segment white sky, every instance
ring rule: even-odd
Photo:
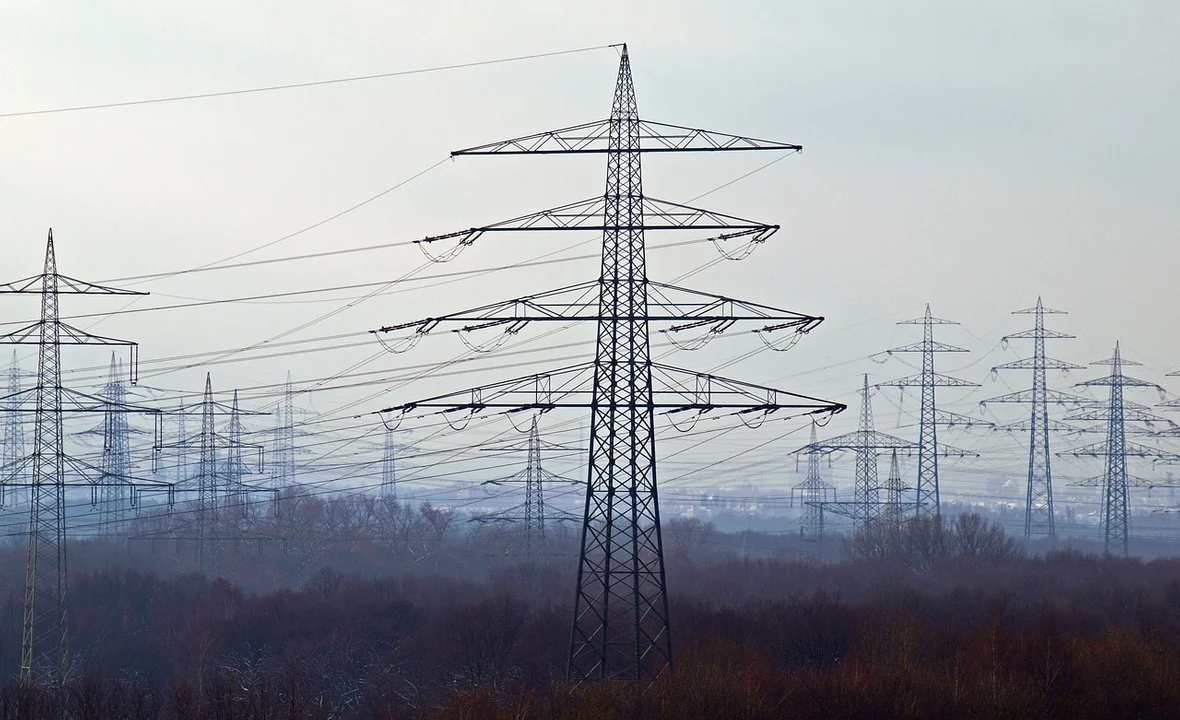
[[[970,413],[979,399],[1026,386],[1026,378],[988,379],[989,367],[1027,353],[998,348],[999,336],[1025,328],[1030,318],[1008,316],[1043,295],[1047,305],[1071,311],[1055,325],[1080,337],[1051,347],[1051,354],[1083,363],[1107,356],[1116,339],[1144,366],[1137,374],[1180,392],[1180,347],[1175,240],[1179,226],[1180,6],[1165,2],[861,2],[331,3],[49,3],[0,7],[0,113],[213,91],[412,69],[615,43],[629,42],[642,114],[651,119],[800,143],[806,150],[698,202],[709,209],[784,225],[781,232],[745,262],[714,265],[683,284],[828,317],[827,322],[789,354],[763,353],[726,369],[724,374],[855,404],[861,372],[879,381],[911,372],[898,360],[878,366],[865,356],[920,337],[893,324],[932,305],[936,315],[962,321],[939,338],[974,351],[940,366],[986,386],[943,398],[942,405]],[[333,86],[148,106],[0,119],[0,243],[4,281],[37,273],[46,229],[54,227],[62,273],[96,281],[183,269],[240,253],[324,219],[432,165],[453,149],[600,118],[607,114],[618,54],[606,49],[552,58]],[[360,210],[247,258],[263,258],[408,240],[503,219],[602,192],[601,158],[468,158],[441,166]],[[141,342],[145,384],[197,394],[209,369],[219,390],[325,377],[375,355],[375,346],[181,369],[175,360],[149,365],[153,359],[247,346],[299,326],[367,292],[355,290],[276,303],[245,303],[113,317],[92,329]],[[422,264],[417,249],[399,249],[158,280],[135,286],[154,293],[135,307],[390,280]],[[295,334],[290,339],[354,332],[594,277],[593,260],[499,274],[371,299]],[[645,160],[645,190],[654,196],[681,202],[748,172],[776,156],[740,153]],[[425,274],[512,264],[588,241],[565,255],[594,253],[592,236],[486,237],[449,265],[431,266]],[[353,413],[506,376],[492,364],[487,373],[419,382],[359,403]],[[650,277],[668,281],[715,258],[707,244],[651,254]],[[408,355],[377,357],[360,369],[397,371],[398,365],[444,361],[463,349],[451,338],[432,338]],[[757,345],[737,337],[669,361],[704,371]],[[310,402],[323,412],[392,386],[386,381],[366,389],[319,393]],[[124,300],[63,298],[64,314],[120,308]],[[1023,473],[1019,441],[979,467]],[[0,298],[7,323],[32,317],[36,299]],[[713,447],[718,458],[766,437],[731,434]],[[795,439],[754,450],[750,456],[778,464]],[[106,366],[105,356],[84,351],[68,356],[67,367]],[[878,400],[878,418],[896,416],[896,393]],[[853,427],[854,411],[831,426],[834,433]],[[260,406],[274,401],[270,390],[251,394]]]

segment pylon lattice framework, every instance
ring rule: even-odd
[[[1002,337],[1004,343],[1014,339],[1032,339],[1034,344],[1034,351],[1031,357],[992,367],[992,373],[1002,370],[1032,370],[1033,382],[1030,390],[1013,393],[983,401],[981,405],[992,403],[1020,403],[1030,405],[1031,416],[1028,423],[1029,453],[1024,534],[1026,541],[1036,536],[1056,537],[1053,502],[1048,405],[1050,399],[1059,404],[1077,404],[1082,399],[1057,391],[1050,391],[1047,385],[1047,369],[1065,371],[1082,368],[1082,366],[1046,356],[1045,339],[1067,339],[1075,336],[1045,328],[1044,319],[1045,314],[1065,314],[1065,312],[1044,307],[1039,296],[1035,307],[1016,311],[1011,314],[1035,315],[1034,328]]]
[[[533,416],[530,427],[528,441],[524,447],[514,446],[501,446],[483,449],[494,452],[504,452],[524,450],[527,454],[526,468],[510,478],[486,481],[481,484],[498,486],[517,483],[525,485],[525,502],[500,512],[473,517],[474,521],[484,523],[523,523],[525,536],[525,556],[531,558],[534,552],[546,543],[546,526],[551,520],[566,521],[581,520],[578,516],[561,511],[550,511],[546,509],[545,496],[545,483],[581,483],[554,474],[545,469],[542,462],[542,450],[572,450],[561,446],[542,442],[539,431],[538,416]]]
[[[1105,551],[1109,553],[1112,545],[1121,546],[1122,555],[1129,555],[1130,516],[1129,511],[1129,487],[1153,487],[1173,485],[1167,481],[1137,478],[1128,474],[1127,458],[1150,458],[1157,461],[1180,462],[1180,456],[1163,452],[1153,447],[1126,441],[1127,423],[1171,423],[1169,421],[1137,407],[1128,407],[1124,398],[1124,388],[1155,389],[1163,393],[1163,388],[1157,384],[1127,376],[1123,372],[1123,366],[1140,364],[1123,359],[1117,342],[1112,357],[1092,364],[1111,367],[1110,375],[1076,384],[1077,387],[1109,387],[1109,401],[1106,408],[1085,409],[1066,418],[1070,420],[1094,421],[1103,420],[1107,423],[1106,440],[1058,454],[1079,457],[1104,457],[1104,475],[1074,483],[1079,486],[1097,486],[1102,488],[1101,522]]]
[[[862,399],[858,431],[819,441],[813,436],[810,443],[796,452],[810,456],[814,453],[831,454],[836,452],[851,451],[856,454],[856,472],[854,486],[854,497],[853,501],[823,501],[823,511],[850,518],[859,525],[874,519],[881,513],[880,488],[877,462],[879,451],[888,449],[909,452],[918,447],[916,443],[876,431],[874,425],[869,382],[867,373],[863,378]]]
[[[230,405],[215,401],[211,381],[211,375],[207,373],[202,401],[198,405],[182,406],[171,412],[178,413],[180,434],[175,441],[162,447],[179,449],[186,454],[189,447],[197,446],[199,453],[196,474],[177,482],[177,491],[197,493],[192,533],[178,533],[174,529],[162,534],[136,535],[132,540],[153,542],[167,538],[180,544],[190,540],[195,547],[198,572],[217,569],[223,547],[228,541],[237,549],[243,540],[261,540],[261,536],[247,535],[242,532],[242,519],[248,516],[253,494],[277,494],[275,488],[247,483],[244,475],[265,471],[263,445],[242,441],[241,415],[267,415],[262,412],[240,410],[236,390]],[[184,435],[183,417],[199,408],[202,428],[196,438]],[[217,431],[216,421],[217,416],[229,416],[225,434]],[[256,463],[247,464],[244,452],[256,452]],[[224,459],[219,459],[219,451],[224,453]]]
[[[951,453],[969,455],[976,455],[938,444],[937,429],[939,425],[979,424],[977,420],[938,409],[936,405],[935,388],[940,387],[977,387],[979,384],[940,374],[935,371],[935,354],[947,352],[969,352],[965,349],[934,341],[933,325],[955,325],[959,323],[933,317],[928,304],[923,318],[901,321],[899,325],[922,325],[923,337],[921,342],[890,349],[887,353],[921,353],[921,370],[919,374],[879,384],[885,386],[902,388],[916,386],[921,389],[921,404],[919,426],[918,463],[915,515],[940,515],[939,478],[938,455]]]
[[[64,681],[67,659],[67,581],[65,496],[68,483],[67,467],[89,487],[101,486],[113,480],[101,477],[101,470],[84,464],[65,453],[63,419],[64,413],[133,412],[156,413],[151,409],[124,404],[117,406],[108,401],[61,386],[61,345],[125,346],[130,349],[132,382],[136,377],[137,345],[133,342],[90,334],[59,320],[59,294],[98,295],[142,295],[147,294],[88,283],[58,273],[52,231],[49,231],[42,274],[1,285],[0,294],[40,294],[41,308],[39,320],[0,337],[0,343],[38,345],[38,365],[36,387],[24,392],[34,395],[33,453],[24,460],[31,468],[27,480],[30,487],[29,533],[22,632],[20,679],[22,683],[47,682],[52,685],[57,703],[64,701]],[[120,478],[112,481],[124,486],[128,481]],[[13,397],[10,409],[19,406]],[[156,484],[147,479],[137,483]]]
[[[757,244],[772,235],[778,227],[661,200],[643,194],[640,156],[653,152],[741,150],[801,150],[799,146],[640,120],[628,56],[623,46],[610,117],[604,120],[458,151],[451,155],[602,153],[607,157],[607,184],[602,196],[503,222],[425,239],[422,245],[457,237],[456,253],[486,233],[499,231],[598,230],[603,236],[601,272],[599,280],[444,316],[382,328],[376,332],[415,331],[416,338],[445,322],[462,324],[468,330],[498,328],[513,335],[530,322],[594,321],[598,330],[595,361],[389,408],[386,413],[522,410],[587,409],[591,416],[588,478],[568,671],[571,681],[653,678],[671,666],[672,658],[656,478],[655,412],[696,413],[718,409],[741,415],[840,412],[844,405],[774,389],[654,363],[650,355],[649,322],[679,322],[674,328],[718,333],[744,319],[762,323],[762,335],[780,331],[805,334],[823,319],[652,281],[647,278],[644,231],[686,229],[713,231],[717,243],[740,237]]]

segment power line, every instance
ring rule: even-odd
[[[509,63],[585,52],[609,48],[610,44],[550,52],[423,68],[305,82],[266,86],[226,91],[220,91],[144,99],[62,107],[57,108],[0,113],[0,118],[9,118],[117,108],[263,93],[284,90],[323,86],[438,72],[450,70]]]

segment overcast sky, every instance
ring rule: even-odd
[[[878,381],[912,372],[902,361],[874,364],[867,355],[921,337],[894,322],[919,315],[928,301],[937,315],[963,322],[939,338],[973,350],[940,366],[986,386],[942,403],[969,411],[979,399],[1025,386],[1027,378],[991,381],[989,367],[1028,353],[998,343],[1032,319],[1007,315],[1037,301],[1070,311],[1056,326],[1080,337],[1053,345],[1050,353],[1082,363],[1105,357],[1118,339],[1146,377],[1180,392],[1180,350],[1176,238],[1180,225],[1180,58],[1180,8],[1173,2],[679,2],[578,3],[148,2],[6,4],[0,11],[0,114],[407,70],[628,42],[642,115],[650,119],[799,143],[805,150],[697,201],[700,206],[784,226],[746,262],[712,264],[683,284],[828,317],[828,321],[789,354],[762,353],[725,369],[724,373],[855,404],[861,372]],[[12,280],[38,272],[46,229],[53,226],[62,273],[96,281],[187,269],[250,250],[330,217],[434,165],[453,149],[606,117],[619,55],[612,48],[548,58],[314,88],[124,108],[0,118],[0,274]],[[365,371],[446,360],[464,349],[448,337],[402,356],[378,355],[375,345],[206,366],[163,358],[246,347],[344,309],[283,339],[306,339],[355,332],[595,277],[596,262],[586,260],[449,282],[347,304],[374,288],[79,321],[79,326],[141,342],[146,385],[198,393],[208,368],[218,389],[324,378],[366,360]],[[257,259],[403,241],[491,222],[602,193],[602,158],[469,158],[448,162],[355,212],[243,258]],[[415,248],[401,247],[309,262],[268,265],[137,283],[153,294],[131,308],[393,280],[425,261]],[[770,153],[646,158],[645,192],[682,203],[778,158]],[[487,236],[450,264],[427,267],[419,276],[596,252],[591,235]],[[351,402],[356,413],[499,376],[489,373],[316,394],[309,402],[322,412]],[[650,276],[668,281],[716,258],[709,245],[651,252]],[[707,370],[758,346],[749,337],[673,359],[675,364]],[[124,308],[126,299],[63,298],[64,315]],[[32,317],[36,299],[1,298],[8,323]],[[104,355],[68,355],[66,367],[105,366]],[[897,414],[895,392],[877,412]],[[260,405],[274,400],[268,389],[253,395]],[[1064,388],[1090,371],[1053,382]]]

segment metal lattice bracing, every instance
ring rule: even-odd
[[[905,485],[900,472],[897,449],[893,449],[891,455],[890,468],[884,488],[885,492],[885,504],[882,512],[882,516],[896,522],[900,521],[905,514],[903,499],[904,492],[909,489]]]
[[[276,411],[276,420],[274,432],[274,444],[269,463],[270,467],[271,487],[277,495],[294,484],[296,459],[294,409],[294,393],[291,381],[291,376],[288,372],[281,401]]]
[[[533,321],[583,321],[596,323],[596,356],[594,362],[388,408],[385,413],[522,411],[580,407],[590,411],[589,464],[568,671],[570,681],[652,679],[672,666],[672,658],[657,488],[655,419],[658,412],[699,414],[723,408],[739,418],[827,414],[844,410],[842,404],[656,364],[651,361],[649,327],[651,322],[680,322],[668,332],[703,328],[717,336],[739,321],[760,322],[760,333],[787,331],[799,337],[823,319],[653,282],[647,276],[645,230],[696,230],[709,233],[716,242],[741,236],[751,243],[764,242],[778,227],[646,197],[642,184],[641,156],[644,152],[755,150],[799,151],[799,146],[642,121],[638,113],[629,57],[623,46],[609,120],[456,151],[453,156],[501,154],[603,153],[607,161],[607,181],[603,196],[499,223],[424,239],[422,248],[448,238],[459,241],[449,259],[484,233],[495,231],[598,231],[603,235],[600,274],[596,281],[455,314],[384,327],[377,333],[413,329],[415,340],[442,323],[466,323],[460,334],[496,328],[511,336]]]
[[[917,385],[921,391],[921,407],[920,412],[917,486],[915,514],[935,516],[940,514],[938,457],[940,452],[936,427],[942,423],[936,404],[935,388],[940,387],[975,387],[979,384],[939,374],[935,370],[935,354],[945,352],[967,352],[967,350],[935,341],[933,335],[933,325],[955,325],[959,323],[933,317],[928,304],[923,318],[899,322],[898,324],[917,324],[923,327],[923,338],[921,342],[892,349],[887,353],[921,353],[921,372],[917,375],[892,381],[881,385],[903,388]]]
[[[18,362],[17,351],[14,349],[8,375],[7,392],[3,405],[3,445],[0,454],[0,508],[5,506],[17,499],[12,496],[13,488],[17,486],[27,486],[27,452],[25,440],[25,424],[21,406],[22,386],[22,373]]]
[[[1138,388],[1155,389],[1163,393],[1163,388],[1157,384],[1127,376],[1123,372],[1123,366],[1140,364],[1123,358],[1117,342],[1112,357],[1092,364],[1111,367],[1109,376],[1079,383],[1079,387],[1109,387],[1109,402],[1104,410],[1084,410],[1065,419],[1105,420],[1107,425],[1105,441],[1071,450],[1062,454],[1077,457],[1104,457],[1104,471],[1102,476],[1074,483],[1081,486],[1100,486],[1102,490],[1101,520],[1105,551],[1110,553],[1112,545],[1119,548],[1124,556],[1129,554],[1130,521],[1129,502],[1129,488],[1133,486],[1144,487],[1168,486],[1174,483],[1136,478],[1129,476],[1127,462],[1130,457],[1147,458],[1169,462],[1180,462],[1180,457],[1142,444],[1129,442],[1126,437],[1128,422],[1158,423],[1172,424],[1164,418],[1152,415],[1139,408],[1128,408],[1124,398],[1124,388]]]
[[[521,504],[498,512],[474,517],[475,521],[483,523],[523,523],[525,534],[525,557],[529,558],[546,544],[546,528],[549,520],[566,521],[580,521],[581,517],[561,510],[551,513],[545,507],[545,485],[556,483],[582,483],[550,473],[542,465],[542,449],[570,451],[574,449],[543,442],[540,436],[538,416],[534,415],[529,431],[527,444],[522,447],[518,445],[490,447],[483,449],[493,452],[513,452],[522,450],[526,452],[526,466],[522,471],[509,478],[485,481],[484,485],[524,484],[525,490],[525,500]]]
[[[106,535],[113,535],[121,530],[127,510],[136,499],[128,486],[132,479],[130,438],[131,430],[126,413],[117,410],[126,404],[127,391],[122,368],[116,357],[112,354],[108,380],[103,393],[109,404],[104,416],[103,428],[102,485],[98,502],[100,517],[100,531]]]
[[[58,273],[52,230],[48,236],[42,274],[0,286],[0,294],[39,294],[41,301],[39,320],[0,337],[0,343],[38,345],[38,364],[35,388],[9,396],[9,412],[25,412],[22,401],[30,392],[33,399],[33,453],[9,469],[29,468],[23,483],[30,487],[29,529],[20,666],[21,684],[45,683],[51,686],[58,706],[64,701],[64,682],[67,664],[67,584],[65,496],[67,484],[67,466],[88,485],[99,488],[109,482],[92,468],[67,456],[64,449],[63,413],[93,413],[106,411],[111,405],[102,399],[62,387],[61,345],[94,345],[125,346],[131,349],[131,378],[135,379],[135,343],[94,335],[60,321],[59,294],[140,295],[145,294],[87,283]],[[123,404],[118,409],[123,412],[151,412]],[[7,485],[16,484],[10,474]]]
[[[871,401],[871,390],[866,373],[863,380],[861,412],[857,431],[820,441],[813,437],[811,443],[795,452],[802,454],[820,453],[827,454],[850,451],[856,454],[856,470],[853,501],[824,501],[824,511],[850,518],[859,525],[872,520],[882,511],[877,462],[879,451],[886,449],[911,451],[917,448],[917,443],[876,431],[873,416]],[[954,454],[965,455],[965,451],[954,450]],[[943,447],[944,453],[949,450]]]
[[[381,470],[381,478],[379,492],[379,497],[385,502],[397,502],[396,447],[394,437],[394,429],[387,426],[384,433],[384,445]]]
[[[1035,315],[1034,328],[1005,336],[1003,342],[1015,339],[1032,339],[1034,343],[1034,356],[997,366],[991,370],[1031,370],[1033,375],[1032,387],[1027,393],[1027,402],[1030,406],[1030,418],[1028,423],[1029,443],[1029,454],[1024,535],[1027,541],[1035,536],[1055,537],[1050,445],[1049,391],[1047,385],[1047,369],[1066,371],[1083,367],[1072,363],[1047,357],[1045,346],[1046,339],[1071,338],[1075,336],[1045,328],[1044,319],[1045,314],[1066,314],[1062,311],[1045,308],[1039,296],[1035,307],[1017,311],[1012,314]],[[1017,393],[989,400],[984,403],[1024,401],[1025,394]],[[1057,401],[1061,402],[1065,396],[1057,394]]]

